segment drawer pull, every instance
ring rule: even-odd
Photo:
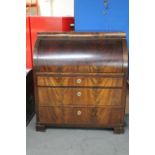
[[[77,79],[76,81],[78,84],[81,83],[82,80],[81,79]]]
[[[77,94],[77,96],[81,96],[81,92],[77,92],[76,96]]]
[[[78,117],[79,116],[83,113],[79,110],[77,112]]]

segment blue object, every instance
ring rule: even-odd
[[[129,0],[108,0],[108,8],[105,15],[104,9],[105,10],[104,4],[104,0],[75,0],[75,31],[80,32],[126,32],[127,36],[127,42],[129,46]]]

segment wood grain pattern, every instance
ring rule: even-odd
[[[74,38],[79,39],[83,39],[81,38],[86,39],[84,38],[93,39],[95,38],[100,39],[112,39],[110,38],[115,39],[113,38],[118,39],[126,39],[126,34],[123,32],[99,32],[101,33],[95,32],[88,32],[90,33],[86,32],[65,32],[61,33],[55,32],[38,32],[38,39],[58,38],[63,39],[61,38],[66,38],[72,40]]]
[[[116,124],[121,124],[121,118],[123,113],[122,109],[101,108],[95,108],[87,107],[89,108],[75,107],[39,107],[39,123],[55,124],[69,124],[71,127],[75,125],[73,124],[94,124],[94,126],[97,124],[104,125],[102,126],[110,124],[112,126]],[[80,110],[81,114],[79,115],[78,113]]]
[[[126,89],[126,82],[128,74],[128,54],[125,33],[78,33],[72,32],[70,33],[39,33],[35,48],[33,62],[34,84],[36,108],[36,130],[39,131],[45,130],[49,126],[63,127],[104,128],[113,128],[115,133],[124,133],[124,124]]]
[[[39,105],[40,106],[63,106],[67,105],[86,106],[121,106],[122,90],[120,89],[102,89],[84,88],[52,88],[40,87],[39,89],[38,87]],[[80,93],[80,96],[78,96],[78,93]]]
[[[97,77],[99,78],[95,77],[84,77],[80,76],[76,77],[58,77],[42,76],[38,76],[37,78],[37,82],[38,86],[53,86],[51,87],[60,86],[81,86],[86,87],[84,86],[95,87],[122,87],[123,85],[123,78],[117,78]]]
[[[72,39],[72,41],[65,39],[67,38],[58,39],[54,38],[56,39],[41,40],[40,43],[40,47],[38,50],[38,62],[37,60],[38,67],[38,71],[43,72],[83,72],[87,73],[92,72],[116,72],[114,73],[122,72],[123,67],[122,64],[123,64],[122,59],[123,61],[122,52],[123,54],[122,48],[122,44],[121,39],[102,40],[94,38],[94,40],[84,39],[86,40],[80,39]]]

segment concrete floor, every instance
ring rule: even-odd
[[[129,119],[127,115],[125,123],[126,121],[125,133],[123,134],[113,134],[113,130],[109,130],[79,129],[61,129],[51,128],[46,130],[46,132],[36,132],[35,129],[35,116],[32,120],[28,126],[26,132],[27,144],[26,149],[27,147],[27,155],[128,155],[129,153],[129,125],[128,121]]]

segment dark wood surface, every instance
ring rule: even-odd
[[[81,127],[85,128],[90,127],[95,128],[114,128],[114,133],[122,133],[124,129],[125,100],[126,94],[126,81],[128,73],[128,53],[126,45],[126,38],[124,33],[76,33],[73,32],[69,33],[39,33],[38,36],[35,47],[33,70],[34,70],[36,114],[37,114],[36,130],[44,130],[47,126],[70,127]]]
[[[31,70],[27,73],[26,78],[26,126],[27,126],[33,117],[35,113],[35,108],[34,95],[34,91],[33,76],[33,71]]]
[[[98,72],[122,72],[123,64],[122,59],[123,61],[123,58],[122,43],[120,39],[116,40],[116,39],[107,40],[95,39],[90,40],[88,39],[74,39],[70,40],[63,38],[62,39],[58,38],[59,39],[51,39],[49,40],[45,39],[40,41],[38,53],[38,59],[37,63],[38,67],[38,71],[45,72],[85,72],[93,72],[91,73]]]
[[[82,106],[117,106],[121,106],[122,90],[120,89],[111,89],[105,88],[107,89],[99,88],[56,88],[44,87],[40,87],[42,88],[38,88],[39,104],[38,102],[39,106],[63,106],[67,105]]]
[[[85,86],[92,87],[122,87],[123,85],[123,78],[117,78],[101,77],[91,77],[93,76],[87,77],[83,76],[73,77],[61,77],[57,76],[53,77],[45,76],[38,76],[37,78],[37,82],[38,86],[55,86],[53,87],[60,86],[78,86],[87,87]]]

